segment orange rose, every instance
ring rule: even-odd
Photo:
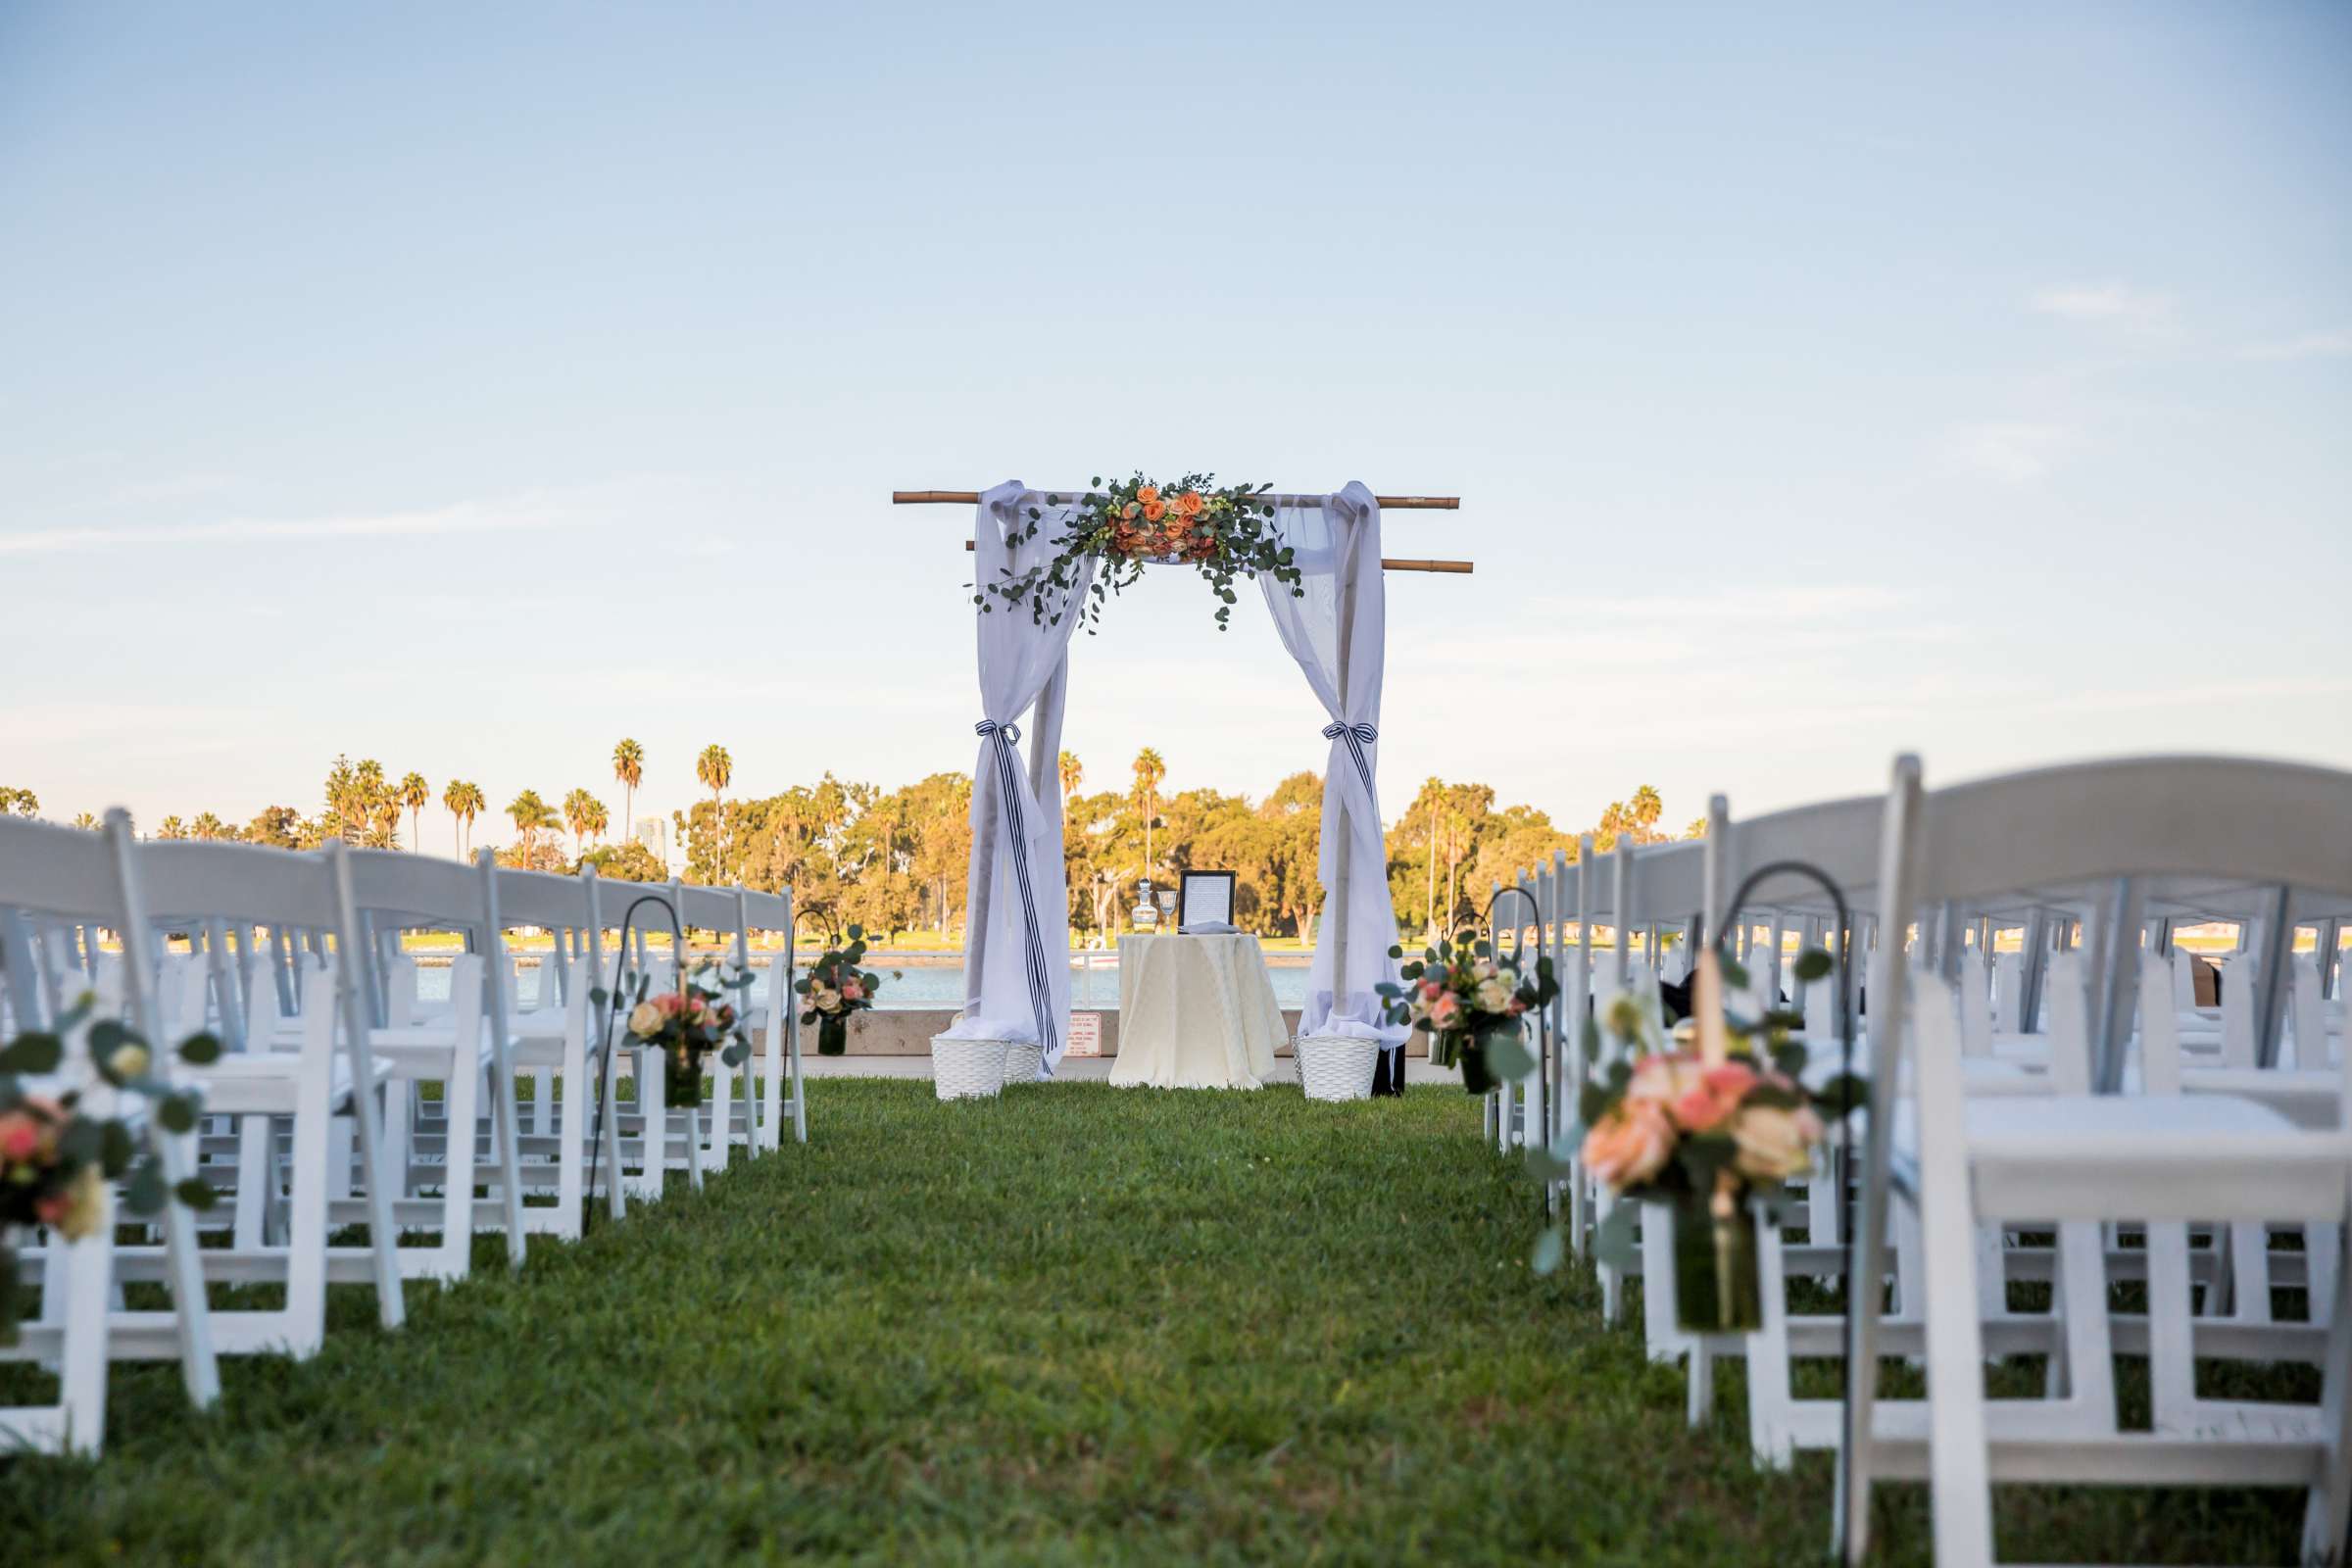
[[[1137,503],[1129,503],[1123,508],[1122,514],[1125,518],[1132,519],[1138,516],[1142,509]]]
[[[1628,1100],[1600,1119],[1589,1132],[1581,1156],[1593,1177],[1614,1192],[1622,1192],[1652,1177],[1665,1166],[1673,1152],[1676,1136],[1672,1124],[1654,1101]]]
[[[1157,522],[1166,516],[1167,507],[1153,495],[1152,499],[1144,500],[1143,505],[1143,516],[1147,521]]]
[[[1159,492],[1155,486],[1146,485],[1139,488],[1136,494],[1136,501],[1148,507],[1159,499]]]
[[[1204,503],[1199,492],[1189,490],[1179,495],[1175,504],[1178,511],[1187,517],[1196,516],[1201,510]]]

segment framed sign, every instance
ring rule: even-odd
[[[1180,881],[1178,922],[1182,926],[1204,922],[1233,923],[1235,873],[1228,871],[1205,871],[1190,870],[1182,873]]]

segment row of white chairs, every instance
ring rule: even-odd
[[[19,1239],[20,1281],[38,1291],[38,1307],[0,1358],[40,1363],[58,1375],[54,1401],[0,1409],[0,1446],[94,1453],[102,1446],[109,1362],[175,1358],[199,1407],[217,1400],[220,1354],[312,1355],[324,1340],[328,1284],[368,1286],[385,1329],[403,1326],[409,1281],[459,1281],[471,1270],[476,1236],[496,1235],[517,1268],[532,1238],[576,1240],[589,1223],[592,1191],[614,1221],[632,1200],[659,1200],[672,1171],[696,1187],[732,1160],[807,1140],[806,1100],[792,989],[790,898],[740,889],[613,883],[499,869],[486,850],[471,863],[331,845],[312,854],[195,842],[138,842],[119,810],[96,832],[0,818],[0,1038],[79,1018],[50,1091],[89,1083],[88,1032],[100,1018],[120,1018],[151,1042],[158,1066],[202,1098],[194,1133],[139,1126],[172,1181],[197,1176],[220,1199],[210,1210],[171,1206],[136,1239],[119,1239],[111,1222],[79,1242],[36,1232]],[[660,1056],[629,1047],[613,999],[672,986],[688,930],[716,932],[737,973],[754,975],[752,934],[782,933],[785,946],[757,970],[765,990],[728,991],[755,1037],[754,1055],[738,1069],[711,1054],[701,1106],[669,1107]],[[526,1005],[509,933],[542,931],[553,941]],[[427,988],[409,936],[447,937],[446,987]],[[203,1066],[179,1061],[172,1047],[195,1033],[216,1034],[228,1048]],[[130,1310],[125,1286],[166,1287],[168,1309]],[[352,1224],[366,1228],[364,1243],[332,1246],[330,1237]],[[272,1286],[214,1300],[210,1286]],[[102,1112],[117,1102],[101,1083],[88,1103]]]
[[[1546,1196],[1580,1250],[1607,1216],[1608,1198],[1575,1165],[1573,1130],[1588,1013],[1629,993],[1662,1025],[1662,993],[1715,931],[1749,971],[1744,1011],[1785,1004],[1802,1013],[1818,1071],[1842,1066],[1838,996],[1850,983],[1852,1066],[1871,1078],[1871,1100],[1790,1206],[1757,1221],[1767,1321],[1759,1336],[1692,1338],[1676,1327],[1670,1214],[1643,1214],[1639,1269],[1599,1265],[1604,1314],[1614,1323],[1638,1280],[1649,1354],[1686,1365],[1692,1423],[1711,1411],[1717,1363],[1744,1358],[1750,1438],[1759,1464],[1783,1466],[1802,1447],[1839,1452],[1836,1544],[1850,1562],[1866,1551],[1874,1486],[1897,1478],[1931,1482],[1938,1561],[1991,1562],[1994,1483],[2278,1486],[2306,1493],[2304,1557],[2338,1561],[2352,1505],[2352,1318],[2342,1242],[2352,1172],[2341,931],[2352,914],[2352,774],[2290,764],[2214,758],[2161,758],[2049,768],[1930,791],[1915,759],[1902,758],[1886,793],[1738,820],[1718,798],[1704,840],[1580,855],[1523,874],[1496,911],[1504,944],[1541,944],[1563,974],[1563,1001],[1537,1022],[1539,1070],[1491,1096],[1486,1124],[1498,1149],[1544,1143],[1568,1167]],[[2215,1401],[2196,1393],[2199,1360],[2319,1367],[2319,1404]],[[2221,1004],[2198,1005],[2177,931],[2209,920],[2237,927],[2241,951],[2223,965]],[[2154,1421],[2138,1430],[2120,1422],[2112,1367],[2117,1354],[2149,1359]],[[2022,1354],[2047,1358],[2037,1397],[1987,1398],[1986,1363]],[[1842,1363],[1843,1399],[1795,1397],[1791,1361]],[[1792,949],[1850,945],[1850,972],[1795,983]],[[1879,1386],[1883,1355],[1923,1368],[1925,1398],[1892,1398]],[[1847,1303],[1840,1311],[1794,1312],[1788,1286],[1802,1279]],[[2047,1284],[2048,1309],[2012,1309],[2012,1285]],[[2307,1316],[2282,1322],[2277,1291],[2301,1291]],[[2145,1301],[2120,1311],[2110,1291],[2128,1283]],[[1814,867],[1840,891],[1836,902],[1792,864]]]

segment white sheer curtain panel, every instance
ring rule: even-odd
[[[1057,756],[1066,683],[1066,650],[1093,574],[1093,562],[1080,562],[1068,588],[1046,591],[1047,613],[1035,618],[1026,603],[1014,609],[985,593],[985,585],[1019,577],[1053,558],[1076,509],[1066,501],[1054,506],[1016,481],[996,486],[982,495],[975,521],[978,661],[982,708],[971,808],[973,846],[968,886],[964,1013],[946,1033],[949,1037],[1015,1040],[1043,1045],[1049,1075],[1061,1058],[1069,1009],[1068,922]],[[1025,766],[1018,754],[1019,717],[1029,711],[1030,759]]]
[[[1352,481],[1318,507],[1278,506],[1274,525],[1301,573],[1301,596],[1269,575],[1258,578],[1281,638],[1311,685],[1329,716],[1320,857],[1324,906],[1299,1029],[1300,1036],[1341,1035],[1401,1046],[1408,1030],[1379,1021],[1382,1004],[1373,986],[1397,979],[1397,962],[1388,955],[1396,938],[1375,779],[1385,651],[1385,605],[1379,505],[1370,490]]]

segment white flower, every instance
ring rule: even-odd
[[[638,1003],[627,1018],[627,1026],[631,1034],[641,1038],[651,1039],[658,1035],[662,1022],[662,1011],[650,1001]]]
[[[127,1080],[141,1077],[151,1064],[151,1054],[143,1045],[126,1044],[117,1048],[109,1059],[108,1066],[117,1077]]]
[[[1483,979],[1476,994],[1476,1002],[1480,1011],[1498,1013],[1507,1011],[1514,989],[1506,977],[1496,974]]]
[[[817,984],[811,986],[808,995],[809,1004],[815,1010],[826,1013],[833,1013],[840,1010],[842,1000],[838,991],[829,986]]]

